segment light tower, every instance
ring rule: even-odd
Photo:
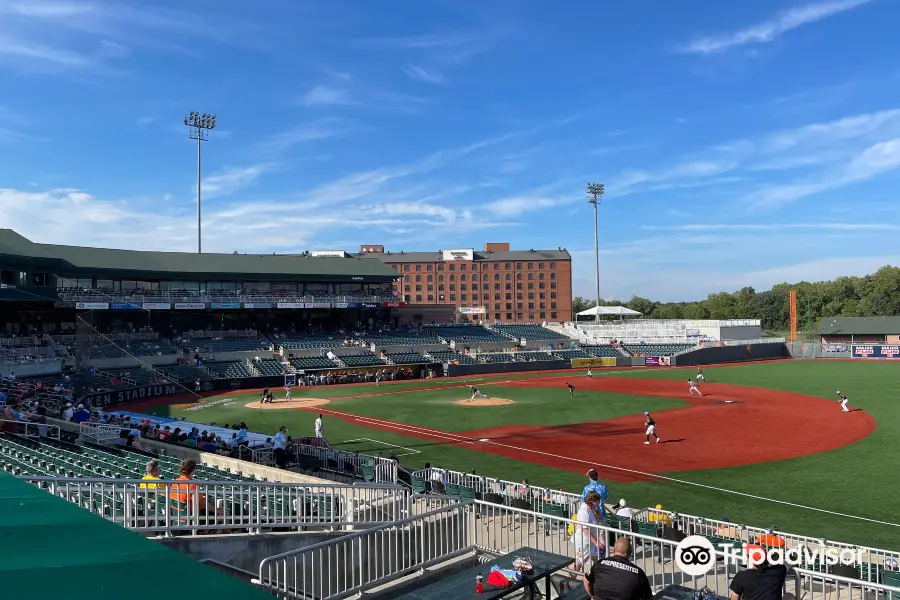
[[[596,298],[595,321],[599,321],[600,293],[599,247],[598,228],[598,207],[604,193],[604,184],[592,183],[588,182],[586,190],[588,197],[588,203],[594,205],[594,218],[595,256],[596,282]]]
[[[216,114],[202,113],[191,111],[184,119],[184,125],[190,128],[189,133],[190,139],[197,141],[197,217],[198,243],[198,253],[202,253],[201,212],[201,188],[202,142],[208,141],[208,131],[216,128]]]

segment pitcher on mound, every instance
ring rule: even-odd
[[[481,392],[477,387],[473,386],[471,386],[471,396],[470,400],[474,400],[476,397],[481,398],[488,399],[488,396],[482,393]]]

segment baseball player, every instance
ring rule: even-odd
[[[285,392],[285,399],[286,401],[290,401],[292,397],[292,389],[290,384],[288,384],[284,386]]]
[[[471,396],[470,400],[474,400],[476,397],[481,398],[487,399],[489,397],[481,392],[477,387],[473,386],[471,386]]]
[[[644,444],[650,444],[650,436],[653,435],[657,443],[660,443],[660,438],[656,435],[655,430],[656,425],[655,421],[652,417],[649,412],[645,412],[645,426],[646,424],[645,440]]]
[[[843,412],[850,412],[847,406],[848,399],[846,395],[844,395],[841,391],[837,391],[837,395],[839,396],[840,400],[840,405],[842,409]]]
[[[324,438],[324,428],[323,423],[322,416],[320,413],[318,417],[315,421],[314,426],[315,433],[315,437],[320,439]]]
[[[570,395],[570,397],[574,397],[574,394],[576,390],[576,388],[572,385],[567,382],[565,385],[566,385],[569,391]]]
[[[696,380],[698,382],[702,381],[704,382],[706,381],[705,376],[702,369],[698,367],[697,371]]]
[[[690,392],[691,396],[694,396],[696,391],[696,394],[702,397],[703,395],[700,391],[696,386],[696,384],[693,380],[689,379],[688,378],[688,382],[690,387]]]
[[[592,367],[589,367],[586,375],[588,379],[592,379],[593,376],[592,371]]]

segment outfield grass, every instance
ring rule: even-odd
[[[840,449],[808,457],[742,467],[665,474],[683,482],[610,483],[610,499],[626,498],[632,506],[661,504],[673,510],[761,526],[767,526],[842,541],[900,549],[900,528],[739,495],[726,490],[890,522],[900,521],[894,517],[900,486],[895,467],[900,441],[900,364],[822,360],[766,363],[704,369],[709,381],[797,392],[835,400],[838,388],[848,394],[852,406],[864,409],[877,419],[878,429],[864,440]],[[327,408],[447,431],[460,431],[504,425],[559,425],[604,419],[683,405],[679,400],[579,391],[575,401],[567,399],[565,389],[506,387],[499,383],[511,379],[506,376],[473,378],[491,396],[515,398],[516,404],[505,407],[478,408],[453,406],[451,402],[464,396],[465,390],[454,389],[404,393],[338,400]],[[401,460],[414,466],[426,463],[513,480],[528,478],[531,484],[577,491],[584,484],[583,478],[573,473],[364,427],[326,417],[326,436],[335,444],[367,438],[378,442],[360,441],[344,446],[355,451],[389,454],[389,443],[403,448]],[[314,415],[298,410],[251,411],[238,404],[193,412],[171,411],[194,420],[223,422],[247,421],[253,430],[273,431],[285,423],[294,435],[310,435]],[[304,390],[305,395],[331,398],[370,393],[398,392],[423,384],[419,381],[369,386],[349,386]],[[685,371],[672,369],[602,371],[616,377],[683,379]],[[722,423],[721,434],[733,437],[735,444],[752,443],[755,432],[742,431],[740,423]],[[619,448],[601,448],[601,461],[615,466]],[[427,381],[429,388],[460,384],[459,380]],[[257,399],[256,395],[245,395],[247,401]]]

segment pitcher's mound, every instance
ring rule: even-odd
[[[274,410],[304,408],[319,406],[327,404],[331,401],[327,399],[317,398],[296,398],[291,400],[277,399],[270,403],[262,403],[258,401],[248,403],[244,406],[251,409]]]
[[[472,400],[466,399],[454,401],[454,404],[471,407],[482,407],[499,406],[513,404],[513,400],[502,398],[477,398]]]

